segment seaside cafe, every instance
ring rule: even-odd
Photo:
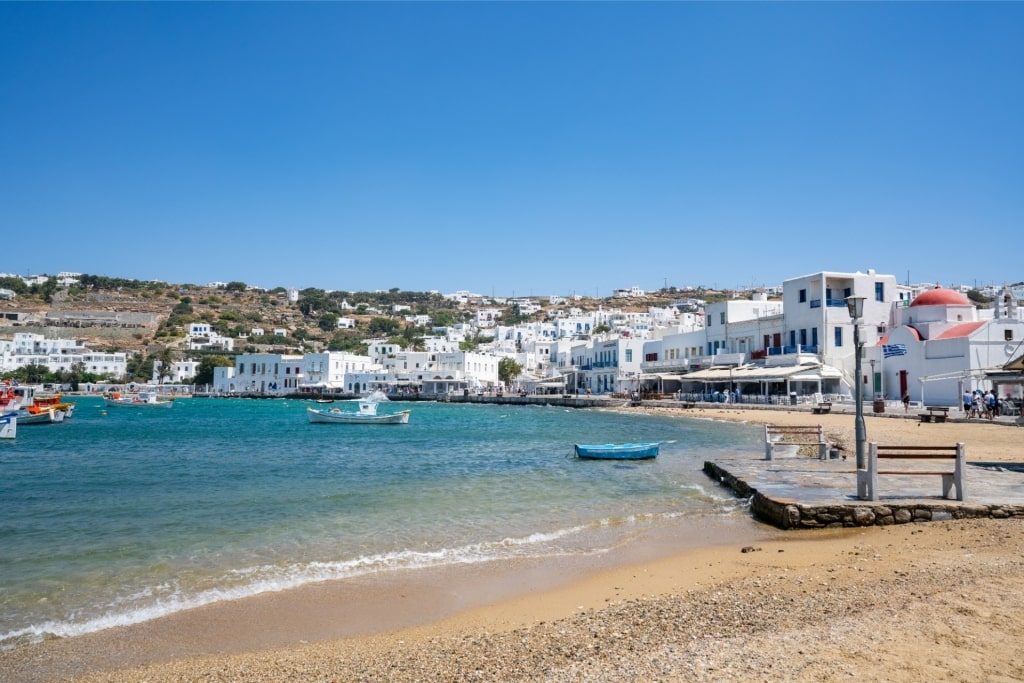
[[[724,367],[713,367],[685,374],[680,376],[682,394],[700,394],[706,397],[715,393],[725,394],[735,390],[748,401],[762,400],[769,403],[774,397],[808,396],[816,394],[825,395],[838,395],[842,393],[843,373],[836,368],[818,363],[807,363],[798,365],[769,367],[756,364]]]

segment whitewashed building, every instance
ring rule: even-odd
[[[322,353],[307,353],[302,358],[302,373],[299,385],[300,390],[315,389],[338,391],[344,390],[347,376],[353,373],[361,373],[380,368],[369,356],[354,354],[347,352],[330,351]]]
[[[11,340],[0,340],[0,371],[11,371],[30,365],[44,366],[51,372],[63,371],[70,372],[76,365],[87,372],[99,375],[107,375],[117,379],[121,378],[126,374],[127,357],[124,352],[101,352],[88,349],[81,340],[47,338],[42,334],[28,333],[15,333]]]
[[[953,289],[935,288],[919,295],[909,302],[895,304],[892,309],[892,328],[879,344],[867,348],[864,361],[866,389],[885,399],[894,400],[907,393],[912,401],[930,405],[960,406],[963,390],[992,389],[985,374],[1001,367],[1020,354],[1024,346],[1024,307],[1009,287],[996,294],[995,308],[980,310],[962,294]]]
[[[199,362],[194,360],[182,360],[173,362],[168,376],[161,377],[160,371],[164,365],[160,360],[154,361],[153,372],[151,382],[155,384],[188,384],[194,379],[198,371]]]
[[[301,379],[304,361],[303,356],[275,354],[242,354],[236,357],[233,368],[215,368],[213,390],[219,393],[251,393],[283,395],[296,392]]]

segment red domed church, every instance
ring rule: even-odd
[[[876,346],[865,350],[865,358],[872,366],[876,384],[875,392],[889,399],[899,399],[906,392],[911,399],[929,405],[960,406],[962,391],[991,388],[991,376],[1024,351],[1024,310],[1009,288],[1003,288],[992,309],[979,309],[965,296],[956,290],[937,287],[923,292],[911,300],[894,304],[889,332]],[[1020,398],[1020,384],[1004,386],[1005,392]]]

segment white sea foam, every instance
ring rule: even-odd
[[[548,532],[533,533],[523,537],[509,537],[496,541],[428,551],[408,550],[369,555],[347,560],[262,565],[228,570],[216,583],[217,587],[193,592],[175,582],[147,587],[113,599],[99,609],[103,613],[92,617],[81,615],[81,610],[63,620],[51,620],[0,634],[0,649],[4,650],[50,638],[72,637],[115,627],[131,625],[218,602],[291,589],[317,582],[340,580],[371,574],[461,564],[473,564],[521,556],[542,556],[568,553],[564,548],[553,547],[552,543],[584,532],[586,527],[577,526]]]

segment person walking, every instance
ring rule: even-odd
[[[902,396],[902,402],[905,409],[905,413],[909,412],[909,408],[910,398],[909,393],[905,391]]]

